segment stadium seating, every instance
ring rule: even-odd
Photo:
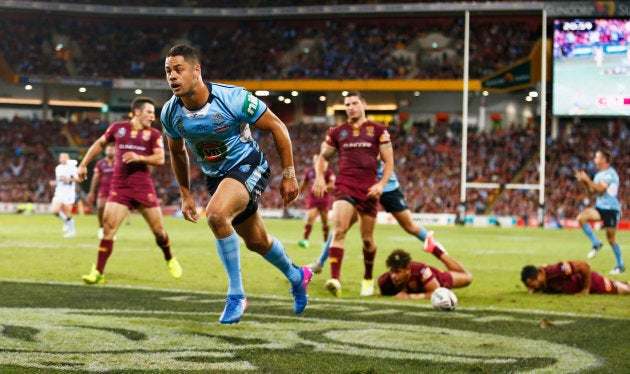
[[[319,19],[233,20],[192,20],[162,19],[158,24],[149,18],[115,18],[29,13],[4,12],[0,25],[0,51],[15,73],[26,75],[107,78],[163,78],[163,55],[175,42],[187,42],[198,47],[207,58],[203,63],[204,78],[211,80],[258,79],[383,79],[401,78],[438,79],[461,78],[463,55],[463,18],[458,16],[435,17]],[[498,17],[480,16],[471,19],[470,77],[480,78],[529,54],[539,35],[539,20],[536,16]]]

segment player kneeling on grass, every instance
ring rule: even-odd
[[[591,271],[590,266],[586,261],[565,261],[550,265],[545,265],[537,267],[533,265],[524,266],[521,272],[521,280],[528,289],[530,294],[540,291],[545,293],[568,294],[630,294],[630,286],[628,282],[615,281],[604,277],[595,271]]]
[[[424,250],[434,255],[446,266],[448,270],[441,270],[423,263],[412,261],[410,254],[402,249],[396,249],[387,257],[386,264],[389,270],[378,278],[378,285],[382,296],[391,296],[402,299],[429,299],[434,290],[440,287],[452,289],[468,286],[472,281],[472,274],[465,269],[459,262],[449,255],[444,248],[429,235],[425,242]]]

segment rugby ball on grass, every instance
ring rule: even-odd
[[[431,298],[431,302],[434,308],[439,311],[450,311],[454,310],[457,306],[458,302],[457,298],[454,292],[447,288],[443,287],[439,287],[432,292]]]

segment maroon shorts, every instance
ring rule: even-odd
[[[106,199],[109,197],[110,193],[110,189],[109,187],[107,188],[99,188],[97,198],[100,199]]]
[[[617,294],[618,292],[617,287],[614,281],[610,279],[603,277],[599,273],[592,271],[591,274],[591,282],[590,293],[597,294]]]
[[[440,285],[442,287],[449,288],[449,289],[453,288],[453,279],[451,273],[447,271],[443,271],[438,269],[432,268],[433,271],[434,269],[434,274],[436,279]]]
[[[355,208],[359,212],[368,216],[372,217],[376,217],[378,212],[378,199],[367,199],[358,195],[345,186],[336,186],[335,195],[335,200],[344,200],[350,202]]]
[[[326,196],[322,198],[310,197],[307,198],[307,209],[313,209],[315,208],[321,210],[329,210],[331,209],[332,201],[331,197],[327,194]]]
[[[115,202],[126,206],[129,208],[136,208],[140,206],[151,207],[159,207],[159,202],[153,185],[150,186],[132,187],[115,188],[111,190],[107,202]]]

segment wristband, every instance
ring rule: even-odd
[[[283,169],[283,177],[284,179],[288,179],[295,178],[295,170],[294,166],[290,166]]]

